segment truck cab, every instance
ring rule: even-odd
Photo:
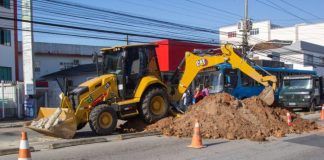
[[[282,89],[279,94],[279,101],[280,105],[281,105],[288,108],[298,108],[309,109],[309,111],[314,111],[316,107],[317,106],[321,105],[323,102],[323,82],[324,84],[323,78],[315,75],[291,75],[289,76],[285,76],[283,79]]]

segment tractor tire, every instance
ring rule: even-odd
[[[106,135],[110,134],[115,130],[117,123],[117,115],[114,109],[105,104],[99,104],[101,105],[97,105],[95,108],[94,107],[90,113],[89,120],[89,124],[92,131],[98,135]]]
[[[85,127],[87,123],[81,123],[77,125],[77,130],[80,130]]]
[[[143,116],[144,121],[148,123],[152,123],[166,116],[167,116],[169,109],[169,104],[168,97],[164,89],[160,88],[150,88],[145,94],[142,100],[141,107],[140,107],[142,118]]]

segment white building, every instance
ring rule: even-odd
[[[15,0],[0,0],[0,14],[2,17],[6,17],[10,19],[6,19],[0,18],[0,80],[11,81],[16,81],[16,77],[18,73],[16,69],[17,62],[16,59],[17,55],[17,51],[15,48],[18,46],[17,41],[17,31],[16,33],[17,26],[17,22],[12,21],[16,15],[17,15],[15,5],[18,2]]]
[[[284,62],[294,69],[311,70],[317,71],[318,75],[324,75],[324,37],[322,36],[324,33],[324,23],[310,24],[298,24],[294,26],[290,27],[283,27],[273,24],[269,21],[262,21],[253,23],[253,29],[250,31],[249,42],[250,45],[254,45],[260,43],[270,41],[275,41],[274,46],[283,46],[282,48],[274,47],[269,45],[270,50],[266,47],[261,50],[263,51],[255,51],[255,54],[253,54],[253,59],[259,59],[274,60]],[[238,45],[242,43],[242,32],[239,31],[237,25],[231,25],[222,27],[218,30],[221,32],[220,37],[220,41],[223,43],[232,43]]]
[[[69,44],[45,43],[41,42],[34,42],[33,46],[34,50],[34,70],[35,80],[45,75],[65,69],[83,64],[87,64],[92,63],[92,55],[95,53],[99,54],[102,47],[100,46],[75,45]],[[18,60],[19,58],[19,80],[23,80],[23,71],[22,54],[21,43],[19,46]]]
[[[79,45],[65,44],[47,43],[39,42],[33,42],[34,54],[34,73],[36,81],[36,97],[38,106],[56,106],[59,102],[58,98],[61,91],[59,86],[56,81],[39,81],[42,76],[80,65],[89,64],[93,63],[92,56],[95,53],[100,53],[100,49],[104,47],[96,46]],[[18,55],[19,63],[19,80],[23,81],[23,74],[22,51],[20,42],[19,49],[19,57]],[[72,77],[74,78],[73,86],[82,83],[78,81],[85,81],[89,77],[87,72],[87,74],[80,73],[80,75]],[[96,75],[95,70],[91,75]]]
[[[288,27],[282,27],[278,25],[272,24],[271,21],[262,21],[258,22],[254,22],[253,25],[251,32],[250,30],[249,43],[253,45],[260,42],[274,40],[291,41],[293,42],[302,41],[311,43],[324,46],[324,38],[322,35],[324,32],[324,23],[308,24],[298,24],[294,26]],[[220,34],[220,42],[223,43],[229,42],[235,44],[241,44],[242,40],[242,32],[239,32],[238,25],[234,25],[224,26],[219,28]]]

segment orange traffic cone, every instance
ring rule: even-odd
[[[192,139],[192,142],[190,146],[187,147],[196,148],[198,149],[202,148],[207,147],[202,144],[202,139],[200,133],[200,126],[198,122],[198,120],[196,120],[194,127],[194,131]]]
[[[292,126],[292,118],[289,112],[287,112],[287,122],[288,126]]]
[[[320,120],[324,120],[324,105],[323,103],[321,113]]]
[[[19,155],[18,160],[31,160],[31,154],[29,148],[29,143],[27,137],[27,133],[25,132],[21,132],[21,138],[19,150]]]

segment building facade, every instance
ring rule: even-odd
[[[60,87],[55,80],[46,81],[40,80],[44,76],[56,72],[81,65],[89,64],[93,63],[93,54],[95,53],[99,54],[102,47],[100,46],[75,45],[71,44],[44,43],[44,42],[33,42],[34,56],[34,74],[36,81],[36,92],[37,106],[51,106],[55,107],[60,102],[58,98],[61,91]],[[19,45],[19,54],[18,58],[19,64],[19,80],[23,82],[23,67],[22,48],[21,42]],[[83,75],[79,75],[83,81],[88,76]],[[77,85],[81,82],[74,82],[75,85]],[[91,74],[97,74],[95,72]]]
[[[250,32],[249,39],[249,44],[253,47],[260,48],[251,53],[251,57],[255,59],[259,59],[272,60],[284,62],[286,66],[294,69],[311,70],[317,71],[318,75],[324,75],[324,39],[321,34],[324,34],[324,23],[308,24],[298,24],[294,26],[288,27],[283,27],[273,24],[269,21],[263,21],[259,22],[253,23],[253,27]],[[232,43],[239,46],[242,42],[242,32],[240,32],[237,25],[231,25],[222,27],[218,30],[221,32],[220,37],[220,41],[223,43]],[[264,48],[256,47],[256,46],[263,43]]]
[[[324,33],[324,23],[306,24],[297,24],[294,26],[286,27],[282,27],[278,25],[272,24],[271,21],[262,21],[258,22],[254,22],[249,38],[249,43],[253,45],[257,43],[261,43],[263,41],[277,40],[297,42],[298,41],[302,41],[311,43],[324,46],[324,39],[321,33]],[[237,25],[230,25],[219,28],[220,34],[220,42],[225,43],[227,42],[235,44],[241,44],[242,40],[242,32],[240,32]]]
[[[102,46],[91,46],[83,45],[63,44],[53,43],[33,42],[34,56],[34,70],[35,80],[45,75],[65,69],[77,66],[83,64],[87,64],[92,63],[92,55],[95,53],[99,54]],[[21,43],[19,43],[19,52],[18,56],[19,68],[19,80],[23,81],[23,68],[22,50]]]
[[[8,19],[0,18],[0,80],[9,81],[16,81],[18,73],[17,69],[17,48],[18,44],[17,39],[18,41],[17,32],[17,21],[14,21],[14,18],[17,17],[17,13],[16,6],[17,1],[15,0],[0,0],[0,13],[1,17],[4,17]]]

